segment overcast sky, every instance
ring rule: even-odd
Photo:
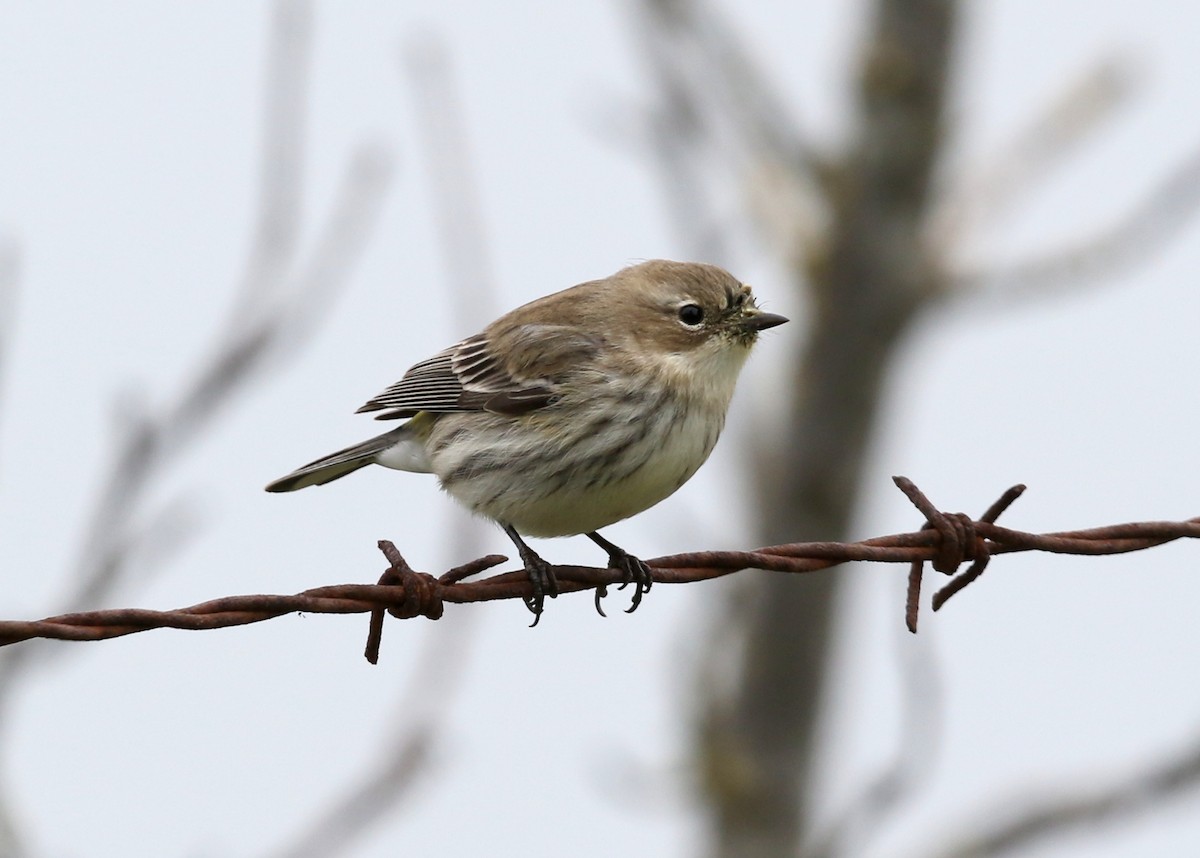
[[[6,788],[29,845],[44,856],[263,855],[286,845],[384,746],[389,732],[423,704],[409,684],[420,661],[461,642],[468,655],[436,749],[433,774],[353,855],[695,855],[704,830],[686,802],[687,705],[693,653],[721,584],[655,588],[637,614],[596,617],[587,594],[555,601],[535,631],[519,602],[450,609],[442,623],[391,622],[378,667],[362,661],[365,619],[295,615],[249,628],[205,633],[154,632],[97,644],[74,644],[26,686],[3,738]],[[432,187],[400,48],[438,36],[450,49],[477,168],[498,311],[647,257],[680,257],[649,163],[611,129],[636,113],[645,88],[621,3],[317,3],[306,149],[305,239],[323,220],[350,154],[365,143],[393,163],[385,208],[344,290],[304,352],[243,398],[156,490],[148,506],[186,498],[201,527],[152,576],[95,607],[175,607],[219,596],[373,580],[384,567],[374,541],[391,537],[416,567],[438,572],[481,553],[511,550],[500,531],[481,525],[477,544],[447,545],[465,518],[427,477],[372,469],[324,489],[273,497],[264,483],[378,428],[353,410],[409,367],[479,326],[450,309],[434,225]],[[31,619],[54,608],[109,456],[117,411],[139,398],[165,404],[225,324],[251,235],[270,7],[267,3],[3,2],[0,17],[0,237],[19,250],[22,273],[0,377],[0,616]],[[1097,783],[1194,736],[1200,719],[1196,618],[1200,545],[1180,545],[1113,559],[1005,557],[914,639],[901,632],[901,570],[856,567],[828,740],[830,780],[818,806],[832,815],[895,746],[896,660],[919,646],[932,650],[947,704],[924,790],[868,855],[922,854],[993,798]],[[908,474],[943,508],[980,512],[1009,484],[1030,484],[1007,523],[1042,531],[1200,514],[1196,369],[1200,359],[1200,219],[1135,273],[1041,300],[966,300],[926,318],[895,367],[883,433],[866,469],[869,492],[856,529],[861,537],[913,529],[920,523],[888,478]],[[969,3],[955,105],[957,162],[986,158],[1062,83],[1111,50],[1131,60],[1140,92],[1055,178],[970,246],[983,265],[1101,229],[1200,144],[1200,16],[1184,1]],[[736,3],[737,24],[817,141],[838,139],[858,4],[764,2]],[[728,496],[756,408],[765,407],[793,325],[758,348],[713,461],[671,501],[606,533],[641,557],[697,548],[752,547]],[[1200,815],[1195,801],[1173,804],[1133,827],[1049,844],[1039,854],[1119,857],[1200,850]],[[772,261],[744,248],[737,269],[773,311],[802,313]],[[550,560],[598,562],[594,546],[580,538],[537,545]]]

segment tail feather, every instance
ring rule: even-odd
[[[302,466],[291,473],[268,484],[265,488],[267,492],[288,492],[314,485],[321,485],[338,479],[361,468],[376,462],[380,454],[391,449],[406,440],[411,434],[405,425],[364,442],[339,451]]]

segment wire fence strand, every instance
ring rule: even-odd
[[[926,562],[951,579],[931,600],[935,611],[963,587],[979,578],[992,555],[1028,551],[1094,556],[1140,551],[1182,538],[1200,538],[1200,517],[1182,521],[1150,521],[1038,534],[998,526],[994,519],[1023,492],[1023,485],[1011,488],[977,521],[961,513],[939,512],[910,480],[896,476],[895,482],[927,519],[921,530],[852,542],[812,542],[777,545],[750,551],[701,551],[647,559],[655,583],[682,584],[708,580],[748,569],[797,574],[813,572],[849,562],[910,563],[906,621],[911,632],[917,629],[921,580]],[[323,586],[292,595],[244,595],[223,597],[176,610],[115,609],[70,613],[35,621],[0,621],[0,647],[36,638],[83,641],[107,639],[161,628],[204,630],[251,624],[298,612],[317,614],[372,614],[366,656],[373,663],[377,660],[385,612],[403,620],[419,616],[440,619],[446,605],[523,598],[532,593],[524,570],[498,573],[475,581],[464,580],[508,561],[503,555],[488,555],[436,576],[413,570],[390,541],[379,542],[389,564],[379,583]],[[610,585],[623,583],[621,570],[566,565],[553,567],[562,594],[596,589],[598,605]]]

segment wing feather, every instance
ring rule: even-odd
[[[503,356],[499,354],[487,332],[466,339],[413,366],[402,378],[359,408],[359,413],[381,411],[375,419],[409,418],[422,411],[437,413],[484,411],[516,416],[544,407],[557,400],[560,385],[599,351],[601,340],[572,327],[559,325],[530,324],[516,326],[501,332]]]

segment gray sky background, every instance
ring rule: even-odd
[[[693,855],[704,832],[686,804],[684,708],[698,635],[720,584],[656,588],[636,615],[595,616],[588,596],[558,599],[535,631],[519,602],[451,609],[441,624],[391,622],[377,668],[361,660],[365,619],[306,616],[207,634],[156,632],[72,649],[28,686],[7,736],[7,784],[34,845],[44,855],[261,855],[281,846],[374,756],[428,647],[464,639],[471,653],[428,778],[411,801],[353,853],[363,858],[396,854]],[[647,258],[680,256],[646,160],[596,130],[616,116],[632,117],[645,88],[618,3],[318,3],[309,119],[307,228],[324,212],[350,150],[368,140],[398,159],[380,228],[310,349],[245,400],[173,475],[161,497],[194,499],[205,526],[152,582],[103,606],[174,607],[224,595],[373,580],[384,567],[374,541],[392,537],[414,566],[437,572],[468,559],[438,536],[464,515],[425,478],[374,469],[324,489],[270,497],[260,487],[296,465],[365,437],[378,427],[352,410],[418,360],[473,331],[449,312],[432,221],[432,196],[399,47],[433,32],[451,48],[479,176],[500,309]],[[0,410],[0,615],[40,617],[57,596],[107,452],[118,396],[132,392],[163,402],[222,324],[249,240],[270,7],[262,3],[0,2],[0,235],[18,244],[23,270]],[[833,815],[895,746],[896,654],[929,646],[941,670],[947,709],[926,787],[869,855],[921,854],[998,794],[1018,799],[1097,782],[1193,736],[1200,721],[1196,612],[1200,547],[1185,544],[1118,558],[1005,557],[914,639],[901,632],[902,570],[857,567],[829,736],[829,787],[818,803]],[[1012,482],[1031,486],[1006,519],[1011,526],[1040,531],[1199,514],[1195,369],[1200,359],[1200,219],[1134,275],[1037,301],[968,300],[931,316],[895,369],[886,430],[869,464],[860,536],[914,529],[919,522],[888,477],[910,475],[942,507],[979,513]],[[1134,59],[1142,92],[1070,164],[970,248],[974,260],[1006,260],[1086,234],[1115,218],[1200,141],[1200,18],[1190,2],[1092,3],[972,3],[963,44],[966,86],[956,96],[961,163],[988,157],[1066,79],[1113,48]],[[747,548],[743,515],[727,491],[786,349],[783,331],[758,348],[713,461],[672,500],[607,534],[642,557],[696,548]],[[737,4],[736,21],[818,141],[837,140],[858,4]],[[1134,828],[1049,845],[1035,854],[1117,856],[1184,854],[1200,847],[1195,801],[1167,806]],[[747,247],[737,271],[778,312],[802,315],[771,261]],[[598,561],[592,544],[581,538],[538,545],[553,560]],[[484,551],[510,551],[502,533],[482,527]]]

